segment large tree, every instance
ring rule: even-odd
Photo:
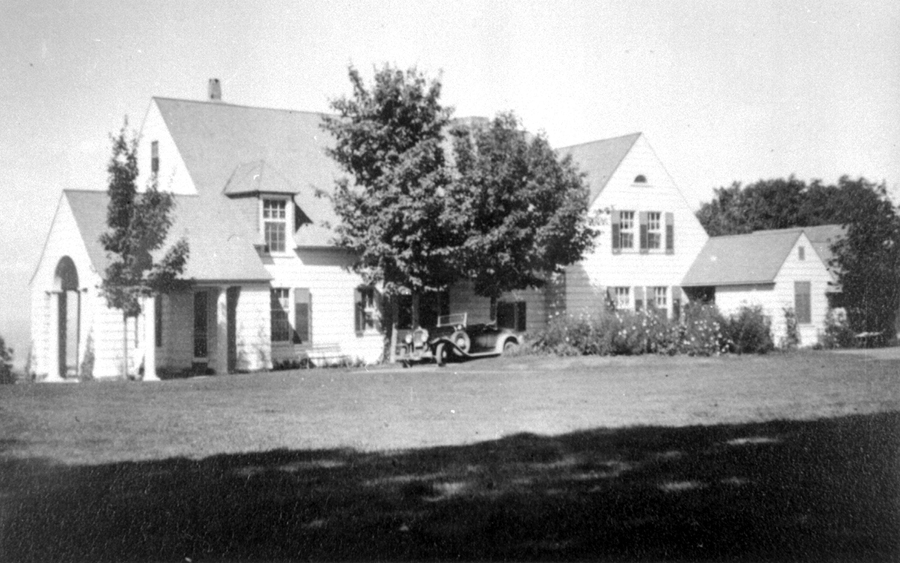
[[[112,154],[108,165],[109,181],[108,186],[107,231],[99,238],[110,259],[102,278],[101,291],[110,307],[121,310],[123,317],[123,376],[127,376],[127,319],[141,314],[143,298],[172,291],[188,283],[179,278],[184,271],[190,247],[183,237],[167,249],[155,263],[152,255],[163,247],[172,221],[172,212],[175,205],[174,197],[170,193],[158,191],[155,176],[143,192],[138,193],[136,182],[139,173],[137,161],[138,137],[127,133],[127,119],[118,135],[112,138]]]
[[[513,290],[543,287],[552,274],[577,261],[591,248],[596,232],[587,216],[589,190],[584,178],[568,156],[561,160],[543,135],[532,135],[525,131],[514,113],[500,113],[488,124],[472,124],[454,128],[454,149],[457,177],[454,191],[464,223],[465,238],[462,255],[467,277],[473,281],[475,293],[491,299],[492,315],[496,310],[496,303],[501,294]]]
[[[885,184],[871,183],[862,178],[853,180],[843,176],[839,182],[840,191],[846,200],[846,236],[835,244],[835,264],[838,268],[843,300],[851,326],[857,331],[882,333],[886,340],[892,340],[896,334],[896,317],[900,303],[900,215],[888,196]]]
[[[323,127],[333,135],[335,143],[329,154],[350,177],[338,181],[333,196],[334,208],[341,222],[335,228],[340,245],[353,251],[357,257],[354,268],[369,283],[382,283],[387,293],[411,292],[415,295],[428,291],[441,290],[459,278],[456,252],[459,247],[459,218],[451,198],[451,175],[446,163],[443,142],[451,111],[440,103],[441,82],[427,78],[415,69],[403,71],[387,65],[376,71],[372,85],[366,84],[357,69],[349,67],[352,95],[332,101],[331,105],[338,115],[324,118]]]

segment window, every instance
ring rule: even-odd
[[[630,287],[615,287],[615,305],[617,309],[627,309],[631,306],[630,299]]]
[[[263,220],[265,240],[269,252],[285,252],[286,248],[286,231],[287,219],[286,206],[287,202],[284,200],[267,199],[263,201]]]
[[[649,212],[647,215],[647,248],[653,250],[661,249],[662,245],[661,214],[660,212]]]
[[[375,331],[379,329],[378,322],[378,312],[376,296],[376,292],[374,288],[370,286],[364,286],[356,289],[355,294],[355,326],[356,332],[361,333]]]
[[[643,184],[647,183],[646,177],[641,174],[636,176],[633,183],[638,184]]]
[[[291,328],[288,319],[288,314],[290,306],[288,288],[273,288],[271,291],[271,338],[272,342],[287,342],[291,340]]]
[[[801,262],[805,260],[805,247],[803,246],[799,246],[798,249],[798,258]]]
[[[526,332],[526,302],[523,301],[509,302],[500,301],[497,305],[497,326],[501,328],[505,328],[521,332]]]
[[[811,324],[811,282],[806,281],[804,282],[798,281],[794,283],[795,289],[795,308],[796,320],[798,324]]]
[[[634,219],[635,211],[621,211],[619,214],[619,248],[627,248],[629,249],[634,247]]]
[[[208,353],[207,328],[207,291],[199,291],[194,294],[194,330],[193,355],[195,360],[207,358]]]
[[[667,287],[654,287],[653,292],[654,306],[658,309],[667,309]]]
[[[156,175],[159,171],[159,163],[160,165],[159,156],[159,150],[158,141],[152,141],[151,146],[151,173]]]
[[[309,289],[305,288],[294,288],[294,320],[293,343],[298,344],[310,344],[312,333],[311,304],[312,298]]]

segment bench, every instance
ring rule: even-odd
[[[855,335],[856,342],[858,347],[869,348],[882,336],[883,332],[862,332]]]
[[[335,343],[327,343],[321,344],[313,345],[301,352],[301,357],[309,362],[309,367],[338,366],[348,365],[352,362],[352,358],[348,355],[343,353],[339,344]]]

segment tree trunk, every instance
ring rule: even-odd
[[[417,290],[412,293],[412,309],[411,313],[412,319],[412,327],[417,329],[420,325],[419,305],[420,301],[420,294]]]
[[[490,317],[490,321],[496,322],[497,318],[497,312],[498,298],[495,296],[490,296],[490,311],[489,313]]]
[[[128,355],[127,351],[128,347],[127,342],[127,315],[123,310],[123,337],[122,341],[123,345],[122,373],[123,379],[128,379]]]

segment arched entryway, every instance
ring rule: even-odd
[[[79,280],[77,270],[71,258],[64,256],[59,261],[55,270],[52,296],[56,298],[56,303],[50,303],[55,312],[56,326],[50,329],[55,330],[56,340],[55,350],[51,349],[51,353],[56,360],[56,368],[51,375],[57,375],[63,378],[73,378],[79,376],[79,350],[81,319],[81,294],[79,290]]]

